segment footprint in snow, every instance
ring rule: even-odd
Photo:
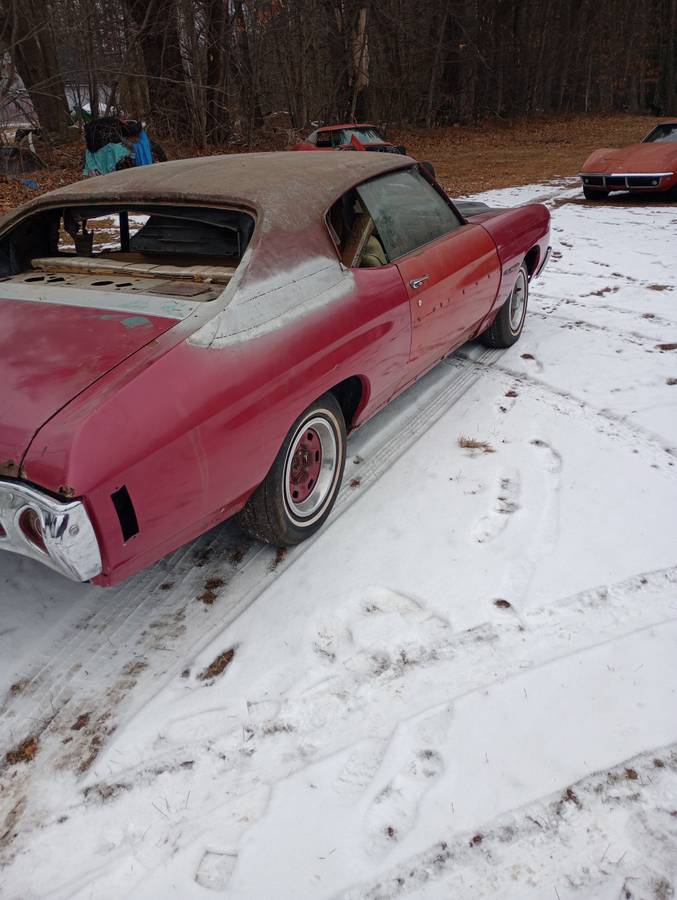
[[[206,850],[200,862],[194,879],[200,886],[213,891],[224,891],[227,887],[238,859],[237,854],[215,852]]]
[[[376,775],[384,757],[387,742],[370,740],[361,743],[351,752],[345,764],[335,779],[333,786],[335,792],[340,796],[348,798],[360,796],[366,789]]]
[[[510,516],[519,509],[520,483],[519,473],[516,469],[508,473],[504,473],[500,478],[495,502],[493,508],[481,516],[473,530],[474,540],[479,543],[486,543],[495,539],[507,526]]]
[[[409,833],[415,824],[422,799],[443,770],[442,758],[435,750],[428,748],[418,749],[398,773],[381,789],[372,802],[365,816],[365,824],[369,839],[368,850],[374,855],[386,855]]]

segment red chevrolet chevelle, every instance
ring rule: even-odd
[[[316,531],[328,516],[340,486],[346,455],[346,434],[364,422],[453,349],[478,334],[492,346],[509,346],[521,335],[530,280],[543,267],[548,253],[549,213],[541,204],[494,212],[481,204],[453,205],[425,171],[407,157],[387,154],[314,154],[286,153],[216,157],[176,162],[99,177],[43,195],[0,221],[0,547],[35,558],[73,579],[115,584],[235,513],[249,532],[276,545],[293,545]]]

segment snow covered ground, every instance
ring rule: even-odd
[[[316,539],[286,554],[252,543],[231,526],[219,528],[116,590],[73,585],[27,560],[0,557],[0,896],[14,900],[33,898],[308,898],[508,898],[512,899],[673,898],[677,881],[677,351],[658,347],[677,343],[677,207],[639,200],[585,205],[572,181],[492,192],[479,198],[499,206],[540,199],[553,209],[553,260],[533,290],[523,339],[506,353],[465,346],[353,437],[343,493],[330,522]],[[489,443],[492,453],[461,448],[461,435]],[[28,758],[9,765],[6,751]]]

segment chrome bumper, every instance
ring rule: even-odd
[[[78,500],[62,503],[36,489],[15,481],[0,479],[0,548],[35,559],[75,581],[87,581],[100,574],[102,567],[100,551],[94,530],[83,503]],[[30,511],[35,514],[39,523],[44,550],[30,538],[21,524],[22,515]]]
[[[668,172],[638,173],[624,173],[579,173],[578,177],[580,178],[584,186],[606,190],[621,190],[635,188],[649,190],[653,188],[659,188],[662,178],[673,177],[674,173]]]

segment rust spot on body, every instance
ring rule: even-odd
[[[9,459],[0,464],[0,476],[13,477],[19,477],[19,464],[11,459]]]

